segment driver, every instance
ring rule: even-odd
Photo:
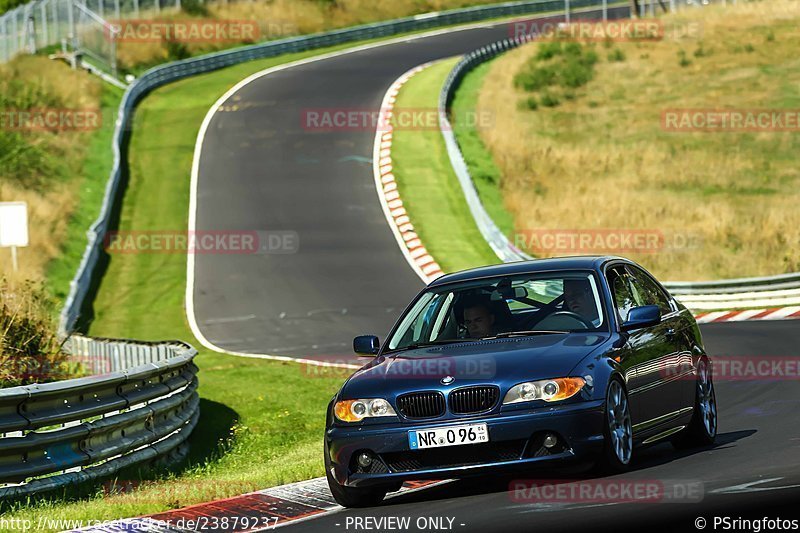
[[[588,279],[564,279],[564,308],[569,311],[579,315],[588,322],[596,326],[600,325],[600,320]]]
[[[469,337],[478,339],[495,335],[494,328],[496,319],[494,313],[491,311],[488,303],[481,301],[473,301],[466,305],[463,312],[464,324],[467,329]]]

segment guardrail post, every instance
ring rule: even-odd
[[[47,0],[44,0],[40,5],[40,10],[42,30],[42,41],[41,46],[44,47],[50,45],[49,34],[49,30],[47,22],[47,12],[46,10]]]
[[[68,27],[69,29],[68,40],[73,52],[77,50],[77,39],[75,23],[74,16],[74,6],[72,0],[69,0],[67,6],[68,4]],[[77,67],[73,59],[73,68]]]
[[[10,59],[9,54],[9,39],[7,27],[7,17],[3,15],[0,19],[0,38],[2,41],[2,57],[4,62],[6,62]]]

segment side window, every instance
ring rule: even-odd
[[[673,311],[668,297],[654,281],[645,273],[640,269],[633,267],[629,267],[632,274],[632,283],[641,300],[640,305],[657,305],[660,309],[663,316]]]
[[[615,306],[622,321],[627,320],[628,313],[631,308],[637,306],[638,304],[632,292],[629,280],[629,273],[622,267],[615,267],[608,272],[608,278],[609,284],[613,297]]]

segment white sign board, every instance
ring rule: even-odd
[[[28,228],[27,204],[24,202],[0,202],[0,247],[24,247],[29,245]]]

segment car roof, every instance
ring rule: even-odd
[[[466,281],[490,277],[532,273],[557,270],[593,270],[598,271],[602,265],[611,260],[620,260],[631,263],[628,259],[612,256],[570,256],[505,263],[475,268],[444,275],[431,282],[428,286],[433,287],[455,282]]]

